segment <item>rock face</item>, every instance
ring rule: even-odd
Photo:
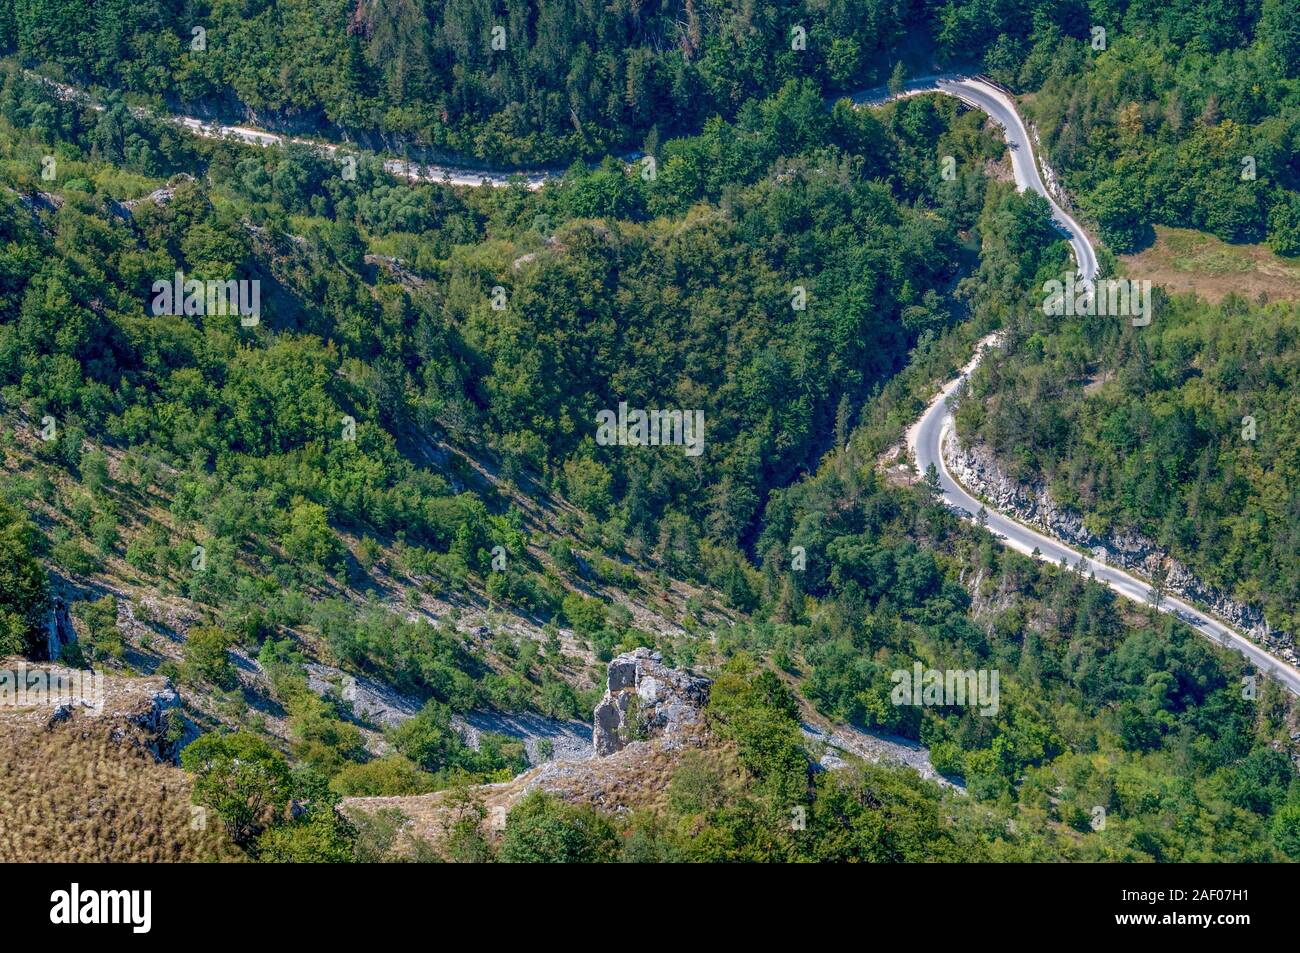
[[[710,680],[662,665],[661,654],[642,647],[616,657],[608,664],[606,692],[594,712],[593,744],[597,756],[602,757],[623,749],[628,742],[656,737],[661,738],[664,747],[675,747],[703,726],[703,709],[708,699]]]
[[[1087,550],[1100,561],[1150,577],[1157,566],[1166,566],[1168,590],[1174,595],[1200,605],[1291,662],[1298,661],[1292,636],[1272,628],[1258,607],[1242,603],[1196,577],[1184,564],[1168,556],[1155,541],[1133,531],[1116,531],[1103,538],[1088,531],[1079,513],[1060,507],[1042,484],[1025,485],[1008,476],[986,446],[967,447],[949,430],[943,448],[944,458],[953,476],[968,489],[998,509],[1077,548]]]
[[[586,723],[575,720],[558,720],[531,713],[506,713],[490,711],[472,711],[452,716],[452,725],[472,749],[479,750],[481,733],[490,732],[523,741],[530,763],[535,765],[548,761],[566,762],[587,760],[593,757],[591,733]],[[548,741],[549,756],[545,756],[541,746]]]
[[[481,733],[494,733],[522,741],[532,765],[548,760],[565,761],[587,760],[593,756],[590,727],[584,722],[549,718],[530,712],[471,711],[452,715],[451,724],[470,748],[479,750]],[[333,695],[350,704],[352,714],[359,723],[381,729],[395,727],[415,716],[424,704],[420,698],[404,695],[381,683],[322,664],[310,663],[306,665],[309,689],[323,697]]]
[[[194,725],[185,719],[181,699],[169,680],[160,676],[135,677],[74,669],[54,664],[31,664],[19,657],[0,658],[0,732],[65,729],[87,733],[105,729],[113,739],[145,747],[158,761],[176,762],[180,749],[198,735]]]
[[[67,604],[60,595],[55,595],[52,600],[52,605],[49,617],[47,621],[47,653],[50,660],[55,662],[59,661],[61,652],[64,646],[76,641],[76,632],[72,624]]]
[[[844,755],[860,758],[871,763],[901,765],[912,768],[923,778],[962,793],[966,791],[964,779],[953,780],[942,775],[934,768],[928,749],[914,741],[879,730],[863,730],[850,725],[834,725],[824,727],[805,721],[801,725],[801,733],[817,761],[817,768],[825,770],[837,770],[847,766]]]
[[[360,719],[383,728],[394,727],[419,713],[421,700],[405,696],[385,685],[361,676],[354,676],[334,667],[309,662],[306,666],[309,689],[322,697],[335,692],[342,700],[351,703],[353,714]]]

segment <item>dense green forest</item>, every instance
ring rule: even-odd
[[[429,855],[460,860],[1272,860],[1300,858],[1300,786],[1288,750],[1292,700],[1275,684],[1243,697],[1249,666],[1168,617],[1130,606],[1079,573],[1006,552],[919,487],[886,480],[876,461],[983,332],[1002,326],[1013,345],[980,375],[959,423],[1103,527],[1136,524],[1206,576],[1293,624],[1300,516],[1290,416],[1297,328],[1294,308],[1172,301],[1142,334],[1106,318],[1037,325],[1025,296],[1070,265],[1045,203],[987,175],[1005,156],[997,134],[950,98],[914,97],[872,112],[825,104],[827,92],[883,78],[906,25],[929,33],[942,63],[971,59],[1024,90],[1058,170],[1115,251],[1140,246],[1152,221],[1186,225],[1297,252],[1295,5],[913,3],[523,5],[305,2],[200,5],[0,1],[0,53],[114,91],[99,113],[5,68],[0,110],[0,651],[39,655],[52,581],[112,579],[189,601],[201,615],[174,659],[122,639],[112,594],[73,607],[85,635],[65,661],[167,675],[207,707],[182,763],[234,842],[259,860],[378,860],[394,832],[355,826],[334,809],[342,796],[449,792],[462,820]],[[565,656],[561,628],[598,661],[640,644],[716,675],[707,717],[719,748],[677,767],[663,812],[617,820],[537,794],[515,807],[500,838],[488,838],[470,785],[513,777],[529,764],[521,743],[489,734],[472,750],[452,717],[482,708],[588,718],[601,670]],[[537,191],[399,183],[366,158],[353,178],[311,149],[257,150],[199,140],[132,114],[120,93],[342,126],[516,164],[599,156],[632,143],[656,155],[655,176],[607,157]],[[821,771],[800,727],[800,697],[829,718],[918,740],[961,795],[892,767]],[[471,593],[543,627],[544,638],[467,640],[452,619],[415,622],[376,599],[380,579],[399,579],[409,600]],[[307,663],[322,661],[413,695],[424,705],[371,753],[346,703],[309,687]],[[913,664],[1002,673],[999,710],[894,705],[890,672]],[[704,453],[597,443],[596,415],[620,405],[702,412]],[[251,327],[232,316],[151,314],[151,286],[179,271],[196,280],[258,280],[262,311]],[[698,587],[676,637],[643,630],[599,585],[650,603],[676,582]],[[242,697],[233,651],[266,673],[284,736]],[[790,25],[807,24],[807,51],[791,50]],[[1105,51],[1089,46],[1094,24],[1110,24]],[[207,50],[190,49],[190,25],[205,26]],[[713,598],[728,623],[702,622]],[[489,46],[499,15],[507,45]]]
[[[554,574],[526,558],[502,580],[487,571],[485,548],[502,539],[520,553],[523,533],[504,500],[460,482],[420,450],[415,433],[495,446],[510,479],[567,495],[587,514],[576,527],[601,553],[638,552],[670,572],[710,580],[747,621],[713,635],[726,667],[714,692],[710,718],[734,761],[685,763],[673,781],[670,813],[618,830],[600,816],[535,797],[519,805],[496,845],[468,826],[447,849],[460,858],[871,859],[1100,857],[1173,859],[1286,856],[1296,851],[1292,766],[1268,747],[1284,726],[1285,699],[1246,703],[1237,687],[1244,663],[1216,653],[1171,620],[1126,619],[1111,594],[1084,579],[1003,553],[918,491],[890,488],[872,472],[886,422],[928,393],[931,363],[1004,314],[1025,282],[1066,262],[1043,206],[981,176],[996,142],[948,103],[914,99],[877,114],[823,111],[816,92],[794,84],[737,120],[665,145],[662,175],[652,183],[616,166],[580,169],[543,194],[398,185],[367,166],[353,184],[307,153],[257,153],[181,140],[118,111],[83,113],[10,74],[2,95],[6,298],[4,407],[11,420],[56,419],[60,435],[27,458],[8,436],[5,495],[53,528],[7,535],[3,571],[24,582],[27,602],[5,607],[8,632],[44,597],[32,552],[66,575],[96,574],[110,558],[211,608],[212,625],[190,631],[179,681],[209,692],[230,684],[229,646],[256,653],[291,718],[287,751],[256,732],[210,733],[186,750],[198,798],[221,815],[232,837],[262,859],[349,859],[373,848],[374,831],[357,831],[331,808],[341,794],[408,794],[518,772],[523,752],[503,739],[471,751],[449,725],[451,712],[487,705],[579,715],[551,652],[528,651],[501,673],[450,633],[328,597],[330,587],[367,573],[365,539],[399,546],[406,572],[445,588],[490,583],[504,602],[576,627],[608,651],[630,636],[599,603],[566,597]],[[786,681],[751,659],[767,659],[826,715],[924,741],[941,772],[965,778],[972,798],[960,801],[893,768],[812,775]],[[330,659],[429,698],[424,712],[391,733],[392,754],[371,758],[345,712],[306,688],[301,647],[283,632],[318,632]],[[700,461],[678,453],[620,454],[589,439],[595,410],[621,396],[650,406],[701,403],[717,426]],[[147,316],[149,281],[178,268],[200,276],[258,276],[270,287],[257,328],[220,316]],[[1004,672],[997,716],[890,705],[888,672],[914,661]],[[104,609],[88,612],[87,659],[114,666],[122,651]],[[246,808],[291,800],[309,807],[292,822],[263,825]],[[58,203],[34,205],[43,155],[59,157]],[[953,235],[981,235],[979,275],[949,294],[967,256]],[[838,325],[789,308],[788,289],[807,280],[811,313],[832,301]],[[961,154],[963,175],[943,183],[929,156]],[[185,573],[192,540],[206,541],[210,570]],[[132,203],[184,166],[167,200]],[[811,837],[789,831],[790,806],[806,806]],[[503,281],[513,307],[493,311],[487,289]],[[828,446],[841,448],[809,478],[793,482]],[[1106,831],[1085,836],[1097,805],[1111,814]],[[148,518],[147,498],[169,499],[166,521]],[[358,420],[355,442],[339,436],[344,413]],[[807,568],[791,571],[790,547],[805,547]]]
[[[1203,227],[1236,241],[1269,236],[1279,250],[1300,251],[1295,135],[1300,6],[1295,0],[1154,2],[1150,0],[1057,0],[1020,4],[964,0],[840,0],[733,4],[720,1],[494,4],[478,0],[403,0],[397,3],[339,0],[183,4],[170,0],[0,0],[0,51],[68,79],[150,99],[313,127],[325,124],[511,165],[540,165],[636,147],[656,155],[663,139],[699,128],[715,114],[726,119],[795,78],[810,81],[824,94],[885,82],[904,38],[931,51],[938,66],[979,66],[1020,91],[1042,90],[1032,110],[1047,136],[1045,144],[1117,249],[1138,240],[1150,220]],[[1244,156],[1255,156],[1257,179],[1240,180]]]
[[[1202,229],[1233,243],[1267,241],[1279,254],[1300,255],[1300,43],[1300,3],[1290,0],[1189,2],[1035,3],[1027,5],[955,1],[942,9],[937,37],[941,50],[983,52],[983,64],[995,78],[1033,96],[1026,102],[1028,115],[1036,121],[1050,159],[1085,215],[1099,223],[1100,237],[1114,252],[1127,252],[1150,242],[1152,223]]]
[[[486,537],[486,515],[409,460],[417,432],[492,445],[511,479],[530,474],[569,494],[583,509],[690,576],[708,571],[693,554],[702,542],[744,543],[771,488],[786,483],[853,425],[853,408],[904,363],[911,346],[955,320],[943,294],[956,280],[963,251],[953,235],[974,224],[982,188],[978,166],[1001,147],[949,101],[909,100],[881,119],[844,108],[828,113],[808,86],[794,84],[747,110],[738,125],[714,123],[701,136],[665,143],[661,173],[651,183],[614,165],[574,169],[562,185],[536,196],[521,189],[451,193],[438,186],[400,186],[367,167],[353,184],[308,152],[217,155],[203,181],[180,181],[166,205],[140,204],[128,219],[94,220],[105,199],[86,177],[100,161],[123,159],[123,172],[94,171],[113,187],[171,170],[195,147],[161,130],[156,141],[125,112],[82,113],[12,76],[2,95],[5,116],[39,134],[66,135],[65,200],[54,219],[88,231],[75,245],[44,234],[11,194],[7,227],[22,241],[66,250],[66,256],[16,255],[10,305],[19,316],[3,340],[11,399],[85,430],[95,427],[129,444],[147,442],[194,466],[254,470],[268,506],[283,508],[297,496],[350,526],[404,535],[410,544],[476,559]],[[251,332],[221,318],[202,323],[144,317],[149,283],[178,269],[196,277],[260,276],[267,285],[261,324]],[[628,454],[594,441],[596,414],[623,401],[634,407],[702,409],[709,453]],[[50,306],[27,285],[75,288],[79,279],[109,286],[97,299],[115,321],[84,312],[56,332]],[[14,182],[34,187],[41,151],[30,145]],[[952,182],[934,175],[940,152],[956,153],[965,171]],[[355,443],[332,439],[345,413],[359,421]],[[400,261],[396,272],[363,260],[368,247]],[[113,362],[89,359],[108,343]],[[43,277],[50,268],[89,274]]]
[[[1191,298],[1169,301],[1157,322],[1137,333],[1111,318],[1064,319],[1047,329],[1029,317],[1014,325],[1009,345],[982,369],[959,415],[959,427],[989,444],[1021,479],[1046,478],[1057,500],[1087,515],[1087,526],[1098,534],[1131,527],[1142,530],[1207,581],[1263,607],[1272,626],[1295,632],[1300,580],[1300,498],[1295,403],[1300,316],[1290,302],[1256,307],[1231,297],[1215,307]]]
[[[739,5],[711,0],[493,3],[486,0],[285,0],[247,3],[109,2],[94,0],[0,1],[0,54],[15,52],[30,64],[54,66],[71,78],[168,100],[233,108],[237,101],[258,114],[402,136],[404,140],[511,164],[536,165],[642,144],[698,125],[715,114],[730,118],[747,102],[774,92],[790,79],[808,78],[831,88],[887,75],[890,65],[881,56],[902,34],[906,5],[898,0],[794,1]],[[202,49],[195,49],[194,28],[203,28]]]

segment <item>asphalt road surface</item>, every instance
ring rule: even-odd
[[[1035,162],[1031,139],[1008,96],[991,84],[975,78],[943,76],[909,83],[903,96],[935,91],[953,95],[989,114],[1004,129],[1010,148],[1016,184],[1019,190],[1031,189],[1048,199],[1057,225],[1069,239],[1082,278],[1094,280],[1098,269],[1095,251],[1083,229],[1051,198]],[[947,505],[974,518],[983,504],[959,485],[947,468],[941,450],[945,436],[954,426],[948,400],[978,364],[986,348],[999,346],[996,334],[981,342],[976,354],[957,378],[947,384],[907,433],[907,445],[922,476],[933,463],[938,473],[943,500]],[[1036,548],[1043,559],[1058,563],[1064,558],[1072,568],[1083,559],[1085,570],[1120,594],[1143,604],[1151,600],[1151,587],[1137,577],[1099,561],[985,506],[988,528],[1005,545],[1030,556]],[[1270,653],[1218,619],[1177,598],[1166,596],[1159,606],[1218,644],[1235,649],[1294,693],[1300,694],[1300,670]],[[874,91],[853,97],[860,104],[879,102]]]

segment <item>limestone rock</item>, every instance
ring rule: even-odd
[[[602,757],[623,749],[628,742],[659,737],[666,748],[679,745],[703,728],[703,709],[708,699],[710,680],[663,665],[661,654],[642,647],[616,657],[608,664],[606,692],[594,712],[593,744],[597,756]]]
[[[1101,538],[1087,529],[1081,515],[1058,504],[1042,483],[1024,484],[1008,475],[986,445],[966,446],[951,429],[944,440],[943,453],[950,472],[961,484],[994,507],[1073,546],[1089,551],[1101,562],[1150,577],[1162,565],[1167,569],[1167,591],[1178,597],[1200,604],[1262,645],[1292,662],[1299,661],[1292,635],[1272,628],[1259,607],[1241,602],[1228,593],[1199,579],[1186,565],[1168,556],[1155,541],[1131,529],[1117,529]]]
[[[197,728],[185,717],[181,698],[168,679],[157,675],[140,677],[71,668],[56,664],[34,663],[16,656],[0,659],[0,731],[66,730],[87,734],[104,730],[116,741],[126,741],[144,747],[159,761],[176,762],[180,749],[198,736]]]

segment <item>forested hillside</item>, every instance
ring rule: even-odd
[[[661,173],[652,181],[614,164],[574,173],[542,194],[402,185],[365,163],[354,180],[309,150],[259,151],[193,141],[115,107],[96,114],[10,72],[0,93],[3,236],[4,497],[28,513],[5,543],[16,588],[5,596],[5,650],[42,653],[48,590],[33,573],[32,555],[45,561],[61,594],[75,593],[80,640],[66,649],[66,662],[166,673],[181,685],[202,728],[247,728],[253,741],[202,741],[205,760],[292,761],[279,792],[318,802],[341,793],[409,793],[443,786],[455,773],[485,781],[521,770],[521,747],[498,739],[471,751],[449,725],[452,712],[533,710],[554,718],[585,717],[592,707],[590,665],[622,646],[650,643],[689,660],[713,649],[633,619],[626,601],[668,609],[669,575],[718,585],[730,611],[756,611],[764,583],[746,559],[766,497],[847,436],[855,407],[904,362],[909,348],[955,320],[938,296],[959,277],[959,230],[971,227],[983,197],[982,163],[999,152],[994,139],[950,104],[914,100],[884,116],[825,109],[815,91],[795,83],[728,124],[664,146]],[[638,454],[593,441],[597,410],[619,405],[702,408],[707,452],[692,458],[673,446]],[[306,664],[324,663],[392,686],[425,702],[425,709],[375,748],[345,706],[310,691]],[[153,314],[153,283],[180,272],[192,279],[260,281],[261,313],[247,326],[236,314]],[[535,638],[500,623],[467,641],[454,606],[476,600],[539,625]],[[963,156],[964,175],[948,183],[925,171],[939,148]],[[672,613],[695,634],[710,611],[702,604]],[[245,675],[254,657],[262,698]]]
[[[988,443],[1022,479],[1046,478],[1057,501],[1089,515],[1089,527],[1102,536],[1114,529],[1138,528],[1210,582],[1264,608],[1272,626],[1295,632],[1300,592],[1300,543],[1295,534],[1300,511],[1295,403],[1300,318],[1293,303],[1257,307],[1232,297],[1215,307],[1189,298],[1172,302],[1143,334],[1124,333],[1114,318],[1072,319],[1054,325],[1049,334],[1029,321],[1016,329],[1012,346],[994,358],[982,374],[960,416],[963,431]]]
[[[421,860],[1300,860],[1295,701],[1274,683],[1241,691],[1256,669],[1167,616],[1126,602],[1080,572],[1017,556],[895,468],[901,433],[984,334],[1001,327],[1012,347],[988,361],[960,409],[960,427],[1103,527],[1134,525],[1201,572],[1293,625],[1300,565],[1293,412],[1298,322],[1293,306],[1164,299],[1154,324],[1138,330],[1111,318],[1043,321],[1037,289],[1073,266],[1045,199],[1015,192],[999,132],[954,99],[919,95],[868,111],[826,94],[889,76],[905,29],[943,65],[969,61],[1023,91],[1063,181],[1116,252],[1141,244],[1151,221],[1183,225],[1296,251],[1295,0],[1229,5],[923,2],[510,4],[307,0],[208,5],[0,0],[0,108],[0,655],[42,656],[55,595],[70,599],[78,636],[64,664],[167,676],[184,698],[184,790],[217,818],[240,856],[271,861],[382,860],[395,835],[337,812],[340,797],[445,794],[461,819]],[[473,712],[588,720],[611,656],[642,644],[715,677],[706,716],[711,748],[674,763],[661,812],[614,818],[534,793],[490,834],[476,786],[515,778],[533,759],[523,742],[484,729],[472,747],[459,726]],[[547,187],[464,188],[396,180],[372,154],[353,169],[306,146],[264,150],[193,138],[127,108],[145,99],[366,133],[519,165],[585,157]],[[817,717],[918,742],[956,791],[892,766],[824,770],[802,720]],[[898,704],[891,673],[914,666],[1000,673],[996,707]],[[598,440],[599,416],[623,405],[701,415],[701,451]],[[158,313],[156,282],[258,282],[258,314]],[[20,65],[107,90],[104,110],[61,99]],[[395,702],[391,721],[370,720],[337,688],[346,677]],[[640,145],[653,166],[609,155]]]
[[[294,0],[190,5],[169,1],[4,0],[0,4],[0,54],[15,52],[27,63],[56,67],[68,77],[128,92],[230,109],[240,102],[256,113],[399,135],[408,141],[510,164],[540,165],[577,156],[599,156],[616,147],[635,147],[699,125],[716,113],[730,119],[748,101],[772,93],[790,79],[805,77],[832,88],[886,75],[891,65],[882,55],[902,34],[906,4],[893,0],[794,1],[739,5],[711,0],[653,0],[596,4],[571,0],[503,4],[477,0]],[[195,49],[194,28],[203,28],[202,49]]]
[[[964,431],[990,445],[1016,477],[1048,479],[1055,499],[1087,517],[1092,532],[1139,529],[1195,571],[1200,578],[1265,608],[1271,625],[1293,630],[1296,617],[1296,463],[1290,451],[1295,315],[1289,303],[1267,305],[1246,280],[1216,308],[1194,300],[1163,300],[1154,324],[1138,333],[1104,317],[1044,321],[1040,313],[1042,274],[1029,282],[1006,348],[984,369],[960,418]],[[1300,7],[1282,0],[1257,4],[1130,4],[1066,18],[1036,17],[1032,29],[1008,22],[987,32],[986,63],[994,76],[1023,91],[1056,172],[1110,251],[1120,253],[1147,247],[1157,224],[1202,230],[1235,243],[1265,242],[1280,255],[1300,254]],[[1068,23],[1106,26],[1104,47],[1063,37]],[[1218,277],[1231,289],[1231,268]]]
[[[1034,4],[1030,17],[976,3],[949,5],[943,15],[940,43],[969,51],[972,36],[985,43],[985,64],[994,77],[1032,95],[1027,108],[1042,134],[1047,153],[1081,210],[1100,225],[1100,237],[1114,252],[1123,253],[1150,243],[1152,223],[1197,228],[1234,242],[1267,242],[1279,254],[1300,255],[1300,5],[1294,0],[1237,3]]]
[[[48,310],[17,322],[5,340],[15,401],[41,398],[34,410],[166,449],[177,460],[241,460],[286,489],[278,504],[302,494],[353,526],[404,532],[408,542],[445,551],[474,517],[439,478],[419,474],[397,450],[413,428],[486,443],[499,451],[507,477],[533,473],[600,519],[610,515],[641,551],[657,547],[687,575],[705,571],[694,553],[701,541],[744,542],[770,489],[812,465],[838,430],[841,443],[858,404],[903,362],[911,344],[954,320],[941,296],[957,277],[957,230],[970,227],[980,199],[979,163],[998,149],[969,115],[956,120],[952,103],[913,100],[892,111],[887,124],[851,109],[825,113],[813,92],[796,84],[750,111],[742,125],[715,124],[699,137],[666,143],[661,173],[653,183],[613,165],[574,172],[563,185],[537,196],[523,191],[451,193],[439,187],[398,185],[367,168],[350,184],[333,165],[303,152],[216,156],[204,182],[179,181],[166,204],[139,203],[129,217],[94,221],[113,185],[143,191],[195,146],[145,129],[124,113],[85,114],[11,78],[3,99],[10,120],[89,150],[93,163],[65,160],[63,204],[54,220],[78,222],[96,241],[69,245],[46,235],[10,195],[10,229],[22,242],[64,249],[66,256],[17,256],[10,300],[16,312],[34,313],[42,268],[72,269],[77,255],[89,253],[81,296],[134,329],[130,333],[88,311],[55,334]],[[149,282],[178,268],[197,277],[260,275],[271,280],[260,327],[250,331],[219,319],[198,338],[190,322],[142,317]],[[594,442],[596,414],[622,401],[635,407],[702,408],[710,452],[630,455]],[[925,172],[939,148],[960,154],[966,172],[952,183]],[[355,445],[330,440],[345,413],[359,421]],[[306,445],[327,469],[313,476],[296,464]],[[215,347],[222,370],[199,378],[183,364],[208,364]],[[369,245],[384,261],[401,260],[400,273],[362,261]],[[168,345],[131,346],[140,334],[172,336]],[[126,164],[118,174],[94,163],[116,156]],[[94,373],[81,385],[71,368],[78,361]],[[124,400],[129,387],[139,387],[146,404]],[[113,363],[90,359],[107,345]]]
[[[1242,801],[1249,789],[1293,790],[1294,768],[1267,738],[1288,722],[1291,699],[1275,687],[1256,703],[1243,700],[1236,660],[1217,653],[1180,624],[1149,610],[1136,610],[1103,587],[1064,566],[1054,570],[999,547],[989,533],[962,524],[926,491],[899,493],[862,462],[874,459],[897,434],[886,421],[912,418],[936,371],[926,366],[953,342],[964,355],[970,337],[917,350],[913,362],[869,408],[868,419],[845,451],[830,458],[817,475],[775,495],[767,510],[761,545],[767,573],[785,580],[770,621],[727,637],[799,674],[803,693],[827,714],[921,739],[939,770],[964,777],[972,796],[1014,820],[1020,838],[984,830],[994,847],[1024,858],[1189,859],[1245,849],[1220,838],[1228,828],[1267,826],[1275,849],[1287,853],[1295,808]],[[982,253],[980,280],[968,287],[976,335],[982,322],[1010,322],[1023,305],[1013,289],[1063,266],[1063,245],[1052,241],[1030,202],[994,187],[981,217]],[[919,709],[893,704],[889,672],[917,658],[936,668],[993,669],[1003,674],[1002,706],[991,718],[966,709]],[[1090,831],[1089,803],[1106,807],[1106,830],[1077,840],[1067,830]],[[807,571],[785,572],[793,545],[806,548]],[[1026,406],[1042,395],[1022,391]],[[1221,817],[1223,825],[1203,823],[1209,814]]]

